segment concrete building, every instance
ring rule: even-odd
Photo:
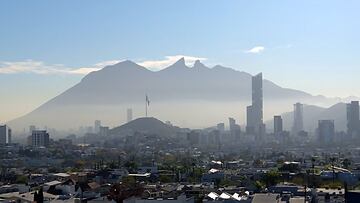
[[[230,117],[229,120],[229,130],[232,131],[235,127],[236,123],[235,119]]]
[[[349,136],[353,137],[357,137],[360,133],[360,129],[359,110],[359,101],[351,101],[351,103],[347,104],[347,132]]]
[[[180,194],[182,195],[174,195],[167,197],[155,195],[152,195],[152,196],[148,198],[134,197],[129,198],[123,201],[125,203],[194,203],[194,197],[188,197],[184,194]]]
[[[275,116],[274,117],[274,135],[280,135],[280,134],[283,130],[283,121],[281,116],[279,115]]]
[[[8,128],[7,142],[7,144],[11,144],[12,142],[12,132],[11,128]]]
[[[94,125],[94,133],[99,133],[100,132],[101,122],[100,120],[95,120]]]
[[[257,75],[252,77],[252,105],[247,107],[247,125],[246,130],[247,128],[247,133],[251,134],[252,133],[257,134],[261,134],[262,129],[263,125],[263,90],[262,85],[263,87],[262,80],[262,73],[257,74]]]
[[[103,126],[100,126],[99,135],[102,136],[108,136],[109,132],[109,127],[105,126],[107,127]]]
[[[127,122],[129,122],[133,120],[133,112],[131,108],[128,108],[127,111]]]
[[[30,125],[29,128],[29,134],[32,134],[32,131],[36,130],[36,126],[34,125]]]
[[[30,142],[29,144],[34,147],[45,147],[49,146],[49,135],[46,130],[34,130],[33,132],[32,130],[32,135],[30,137],[29,142]]]
[[[11,129],[6,125],[0,125],[0,144],[11,144]]]
[[[7,127],[6,125],[2,125],[1,127],[0,125],[0,144],[2,144],[2,145],[6,144],[7,136]]]
[[[303,104],[299,103],[294,104],[294,110],[293,115],[294,113],[294,120],[293,125],[292,132],[294,135],[298,135],[299,132],[304,130],[303,121]]]
[[[322,143],[330,143],[334,141],[335,133],[335,131],[334,120],[319,120],[318,125],[318,134],[319,142]]]
[[[238,138],[240,135],[241,134],[241,130],[240,125],[236,124],[236,120],[233,118],[229,118],[229,127],[230,135],[234,138]]]
[[[223,133],[225,130],[225,124],[224,123],[220,123],[218,124],[217,125],[217,130],[219,130],[219,132]]]

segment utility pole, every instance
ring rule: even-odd
[[[146,93],[145,104],[145,117],[148,117],[148,107],[150,103],[150,101]]]

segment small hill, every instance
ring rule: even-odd
[[[130,132],[138,132],[150,134],[156,134],[160,136],[169,136],[177,134],[175,133],[181,130],[180,128],[168,125],[157,119],[152,117],[142,117],[144,118],[139,118],[129,122],[125,124],[118,127],[116,127],[110,130],[110,135],[119,135]]]

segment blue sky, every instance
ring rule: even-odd
[[[24,114],[77,83],[86,71],[96,69],[107,63],[127,59],[152,66],[155,70],[157,65],[172,62],[166,56],[184,55],[195,58],[203,58],[204,63],[210,65],[220,64],[251,73],[263,72],[265,77],[284,87],[299,89],[317,95],[346,97],[352,95],[360,96],[359,82],[360,64],[359,48],[360,44],[360,1],[309,0],[305,1],[245,1],[240,0],[228,1],[203,0],[191,1],[146,0],[112,1],[73,1],[69,0],[51,1],[2,0],[0,6],[0,94],[8,96],[1,98],[0,122],[8,120]]]

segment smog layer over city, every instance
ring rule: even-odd
[[[259,1],[229,0],[223,1],[107,0],[50,1],[42,0],[2,0],[0,7],[0,202],[33,203],[271,203],[360,203],[360,116],[359,111],[360,89],[360,1],[321,0],[315,1]]]

